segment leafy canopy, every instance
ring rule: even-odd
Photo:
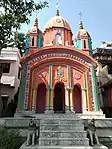
[[[24,53],[25,45],[26,37],[24,33],[18,32],[16,32],[12,38],[10,40],[8,44],[8,47],[10,47],[14,46],[18,48],[21,55],[22,57]]]
[[[26,23],[28,24],[30,20],[29,19],[29,18],[31,15],[33,11],[42,9],[43,8],[48,6],[48,5],[47,1],[41,2],[42,1],[35,3],[34,0],[0,0],[0,52],[2,48],[6,47],[8,42],[9,42],[12,37],[17,30],[20,29],[22,23]]]

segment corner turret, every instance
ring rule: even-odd
[[[82,50],[89,54],[91,57],[92,55],[92,43],[90,34],[84,29],[82,19],[79,24],[79,30],[76,35],[75,42],[75,46],[77,49]]]
[[[36,18],[34,22],[34,26],[28,31],[26,39],[26,47],[25,54],[26,54],[32,51],[33,50],[29,51],[29,48],[32,48],[30,49],[35,48],[41,48],[43,45],[43,35],[41,30],[39,30],[38,25],[38,19]]]

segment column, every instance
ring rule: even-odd
[[[49,104],[50,106],[49,101],[50,101],[49,98],[49,88],[47,88],[46,91],[46,111],[50,110],[49,109]]]
[[[83,96],[82,101],[82,110],[84,114],[87,110],[86,109],[86,88],[82,88],[82,98]]]
[[[34,75],[32,83],[33,82],[32,96],[32,101],[30,101],[31,109],[32,111],[36,111],[36,103],[38,99],[36,100],[37,89],[36,86],[36,72],[34,72]]]
[[[33,89],[33,93],[32,106],[32,111],[36,111],[36,103],[35,100],[36,102],[35,98],[36,100],[36,95],[37,89],[35,88]]]
[[[52,81],[52,66],[50,63],[49,68],[49,73],[48,86],[46,96],[46,111],[53,111],[53,94]]]
[[[26,103],[25,98],[25,91],[26,83],[26,79],[27,67],[25,63],[23,66],[24,71],[23,72],[23,78],[22,87],[22,91],[21,104],[21,111],[25,111],[25,107]]]
[[[50,88],[50,105],[49,103],[50,107],[50,110],[53,111],[53,90],[54,92],[53,88]]]
[[[83,99],[82,100],[83,112],[84,114],[87,110],[87,93],[86,82],[86,78],[85,73],[84,71],[83,78],[84,84],[84,88],[82,88],[82,95]]]
[[[70,111],[73,111],[73,88],[71,88],[70,91]]]
[[[91,94],[92,94],[91,91],[92,91],[91,87],[90,83],[91,84],[90,82],[89,73],[88,71],[85,72],[86,86],[86,96],[87,108],[86,107],[87,111],[92,111],[92,107]]]
[[[67,83],[67,87],[65,91],[65,95],[66,95],[65,99],[65,103],[66,109],[65,107],[66,111],[70,111],[70,95],[71,81],[71,70],[69,65],[67,65],[67,76],[68,82]]]
[[[67,65],[67,73],[68,85],[67,83],[68,86],[66,87],[71,88],[71,71],[70,66]]]
[[[69,104],[69,91],[66,87],[65,94],[65,110],[68,111],[69,111],[70,107]]]
[[[92,81],[93,95],[94,104],[95,108],[95,111],[99,111],[99,103],[98,99],[99,101],[98,94],[98,90],[96,76],[96,72],[95,72],[93,64],[91,64],[91,68],[92,78],[91,77]]]

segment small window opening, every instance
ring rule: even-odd
[[[32,46],[34,46],[34,36],[32,39]]]
[[[60,34],[56,34],[55,41],[56,41],[56,45],[62,45],[62,36]]]
[[[86,41],[84,39],[84,49],[86,49]]]

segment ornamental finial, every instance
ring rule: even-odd
[[[79,24],[79,29],[83,29],[83,22],[81,20]]]
[[[57,0],[56,5],[56,15],[59,16],[59,0]]]
[[[81,12],[79,13],[80,19],[81,22],[82,20],[82,16],[83,16]]]
[[[80,18],[79,29],[83,29],[83,25],[82,18],[82,13],[80,12],[79,14]]]
[[[34,27],[35,25],[38,29],[38,19],[36,17],[34,24]]]

